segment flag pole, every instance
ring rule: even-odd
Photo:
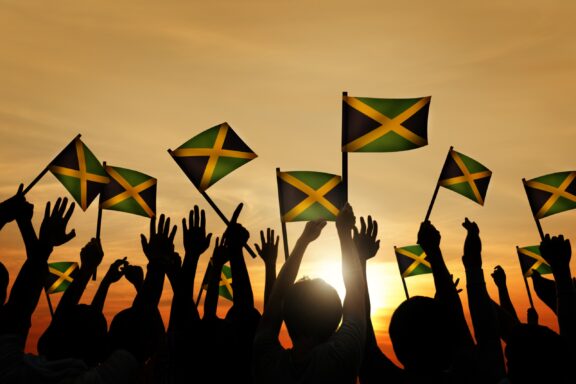
[[[397,259],[397,263],[399,270],[403,286],[407,301],[410,298],[405,280],[401,270],[400,265],[396,251],[396,246],[394,246],[395,254]]]
[[[102,213],[102,207],[101,202],[102,204],[102,194],[100,193],[98,208],[97,222],[96,229],[96,234],[95,236],[97,240],[100,240],[101,229]],[[92,280],[95,281],[97,277],[97,270],[95,270],[93,275],[92,276]],[[104,161],[102,165],[105,170],[106,168],[106,161]]]
[[[534,310],[534,305],[531,293],[531,291],[528,284],[526,276],[523,270],[522,269],[522,265],[521,258],[518,245],[516,246],[518,258],[521,268],[522,274],[529,300],[530,305]]]
[[[45,167],[37,177],[28,185],[26,187],[23,191],[23,195],[25,195],[30,191],[32,187],[40,181],[45,174],[49,171],[49,167],[53,160],[55,159],[68,147],[66,146],[63,150],[59,152],[49,164],[49,165]],[[73,141],[80,138],[82,134],[78,134],[72,141]]]
[[[49,309],[52,319],[54,316],[54,312],[50,297],[48,292],[46,288],[44,288],[44,290],[48,304]]]
[[[540,220],[535,216],[531,208],[533,218],[534,218],[536,224],[541,240],[545,239],[544,238],[544,234],[543,230],[541,226]],[[522,178],[523,185],[527,195],[528,197],[528,191],[525,178]]]
[[[277,167],[276,170],[277,185],[280,214],[281,226],[282,230],[283,244],[285,257],[285,261],[288,259],[289,255],[289,247],[287,235],[287,231],[286,224],[282,217],[282,212],[283,214],[284,210],[282,199],[280,193],[280,181],[279,177],[280,169],[281,168]]]
[[[345,202],[348,202],[348,152],[344,148],[344,143],[345,143],[348,130],[347,115],[347,111],[344,105],[344,98],[348,96],[348,92],[345,91],[341,93],[343,98],[342,103],[342,134],[341,132],[342,138],[342,149],[341,147],[342,155],[342,182],[344,186],[345,196]]]
[[[441,173],[443,172],[441,172],[439,177],[430,203],[424,220],[425,221],[429,220],[430,215],[436,199],[439,190],[440,184],[439,185]],[[453,146],[451,146],[449,150],[448,157],[453,149]]]

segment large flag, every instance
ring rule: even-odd
[[[344,115],[342,152],[389,152],[409,150],[427,145],[427,133],[428,115],[431,97],[426,97],[407,99],[381,99],[343,96],[343,107]]]
[[[481,205],[484,205],[485,198],[492,172],[483,165],[471,158],[455,151],[451,148],[448,154],[439,179],[439,185],[458,193],[476,202]]]
[[[98,195],[104,186],[109,182],[109,178],[101,164],[94,155],[80,139],[81,138],[77,137],[49,164],[48,168],[54,175],[66,188],[83,210],[86,210],[91,203]]]
[[[257,156],[240,138],[226,122],[211,128],[197,135],[170,153],[176,162],[196,187],[202,191],[208,188],[226,175],[257,157]]]
[[[47,292],[51,294],[65,291],[74,280],[78,271],[79,264],[75,262],[56,262],[48,264],[49,272],[45,285]]]
[[[232,278],[231,269],[228,265],[223,265],[221,272],[219,284],[219,295],[231,301],[233,300]],[[211,273],[212,264],[209,264],[207,273],[206,271],[204,280],[202,284],[202,289],[207,290],[208,288],[208,280]]]
[[[534,216],[539,219],[568,210],[576,208],[576,171],[569,171],[567,172],[560,172],[546,175],[526,181],[524,183],[529,202]]]
[[[409,245],[411,246],[397,247],[394,248],[402,277],[404,278],[417,275],[432,273],[432,269],[430,263],[426,259],[426,255],[420,245]]]
[[[278,186],[281,211],[281,218],[283,222],[302,221],[309,221],[317,219],[335,220],[340,208],[345,204],[345,190],[340,176],[332,174],[326,173],[306,171],[292,171],[290,172],[277,172]]]
[[[152,218],[155,216],[156,200],[157,180],[150,176],[133,170],[105,165],[105,169],[109,176],[111,181],[103,190],[101,196],[100,205],[102,209],[116,210]]]
[[[517,247],[517,250],[522,270],[524,277],[530,277],[535,269],[540,275],[547,274],[551,274],[552,272],[551,266],[547,263],[541,255],[540,251],[539,246],[535,245],[536,246]]]

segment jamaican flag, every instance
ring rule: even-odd
[[[139,172],[132,170],[118,167],[114,167],[106,165],[105,169],[109,176],[111,181],[103,190],[101,196],[100,205],[102,209],[115,210],[148,217],[155,217],[157,180],[154,178]]]
[[[48,264],[49,272],[45,285],[47,292],[51,294],[65,291],[74,280],[78,270],[79,265],[75,262],[56,262]]]
[[[343,96],[343,133],[342,152],[389,152],[409,150],[427,145],[427,131],[428,115],[431,97],[425,97],[409,99],[386,99],[353,97]]]
[[[98,160],[78,136],[49,164],[48,168],[59,181],[63,184],[83,210],[85,211],[93,200],[98,196],[104,186],[109,182],[109,178],[101,164]]]
[[[535,245],[536,246],[527,246],[521,248],[517,247],[517,251],[521,266],[522,271],[525,277],[531,276],[534,270],[540,273],[541,275],[546,274],[551,274],[552,272],[551,266],[547,263],[541,255],[540,251],[539,246]]]
[[[204,191],[226,175],[257,157],[257,156],[240,138],[226,122],[211,128],[190,139],[175,150],[169,152],[176,162],[196,187],[202,191]]]
[[[533,179],[527,181],[523,180],[530,205],[534,216],[539,219],[568,210],[576,208],[576,171],[570,171],[566,172],[560,172],[546,175]]]
[[[232,301],[233,299],[232,279],[231,268],[227,265],[223,265],[221,272],[219,286],[219,295],[227,299]],[[210,262],[202,284],[202,289],[207,290],[208,288],[208,280],[210,276],[212,268],[212,264]]]
[[[345,191],[340,176],[326,173],[306,171],[301,171],[281,172],[277,171],[277,178],[281,212],[281,218],[283,222],[300,221],[309,221],[317,219],[335,220],[340,208],[345,204]]]
[[[442,170],[439,180],[439,185],[458,193],[476,202],[483,206],[485,198],[492,172],[484,166],[473,159],[453,150],[451,147]]]
[[[421,274],[425,274],[432,273],[431,265],[426,259],[426,255],[420,245],[410,245],[412,246],[399,247],[401,248],[394,247],[395,252],[402,277],[404,278]]]

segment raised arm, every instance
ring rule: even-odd
[[[498,289],[499,295],[499,300],[501,308],[509,313],[512,318],[517,322],[520,322],[510,297],[506,282],[506,274],[503,268],[498,264],[491,275]]]
[[[222,268],[229,258],[227,249],[224,237],[221,242],[217,237],[216,240],[214,250],[207,271],[206,270],[205,282],[208,286],[204,303],[204,315],[203,319],[207,320],[216,319],[217,317],[216,311],[219,298],[219,285]]]
[[[531,275],[534,289],[537,295],[547,307],[548,306],[556,315],[557,311],[556,284],[554,280],[543,278],[537,270],[533,270]]]
[[[265,309],[273,286],[276,280],[276,265],[278,250],[279,236],[275,236],[274,230],[268,227],[265,236],[263,231],[260,230],[261,246],[255,243],[254,245],[258,254],[264,262],[265,266],[265,280],[264,303],[264,309]]]
[[[307,223],[302,234],[296,243],[288,259],[281,268],[269,298],[269,300],[259,325],[257,333],[269,332],[278,336],[282,322],[282,315],[281,310],[283,300],[289,288],[293,285],[298,273],[302,259],[307,248],[310,243],[318,238],[322,230],[327,223],[323,220],[316,220]]]
[[[547,234],[541,243],[540,248],[542,256],[551,266],[556,284],[557,298],[557,312],[560,331],[561,335],[567,338],[573,346],[576,341],[576,291],[571,276],[570,266],[569,265],[571,257],[571,247],[569,239],[564,239],[563,235],[551,237]]]
[[[496,312],[487,291],[482,268],[482,247],[479,235],[479,228],[475,222],[471,222],[466,218],[463,226],[467,231],[467,236],[464,245],[464,254],[462,259],[466,272],[469,307],[478,347],[482,371],[487,382],[495,383],[505,378],[506,373],[503,354],[500,339],[500,332]]]
[[[96,293],[93,298],[91,305],[94,308],[101,313],[103,311],[105,300],[110,286],[114,283],[120,280],[124,273],[124,271],[128,264],[126,256],[122,259],[118,259],[110,265],[110,267],[108,271],[102,280]]]

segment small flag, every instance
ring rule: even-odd
[[[211,128],[194,137],[170,153],[176,162],[196,187],[202,191],[204,191],[219,180],[228,174],[257,157],[257,156],[240,138],[226,122]]]
[[[389,152],[409,150],[428,145],[427,136],[428,115],[431,97],[427,97],[408,99],[385,99],[353,97],[343,96],[343,102],[344,116],[345,116],[342,148],[342,152]]]
[[[85,211],[91,203],[98,195],[104,186],[109,182],[109,178],[101,164],[98,160],[83,142],[77,137],[50,163],[49,169],[56,178],[63,184],[83,210]]]
[[[49,272],[45,286],[49,294],[65,291],[74,280],[78,270],[79,265],[75,262],[55,262],[48,264]]]
[[[132,170],[118,167],[114,167],[106,165],[105,169],[109,176],[111,181],[102,191],[100,203],[102,209],[116,210],[152,218],[155,216],[156,200],[157,180],[151,176]]]
[[[517,250],[521,265],[522,271],[525,277],[531,276],[534,270],[540,273],[541,275],[546,274],[551,274],[552,272],[551,266],[549,265],[541,255],[540,251],[539,246],[535,245],[536,246],[517,247]]]
[[[292,171],[290,172],[277,172],[281,212],[281,218],[283,222],[302,221],[309,221],[317,219],[335,220],[340,208],[345,204],[345,191],[340,176],[327,173],[304,171]]]
[[[458,193],[476,202],[481,205],[484,205],[485,197],[492,173],[489,169],[473,159],[451,149],[450,149],[439,179],[439,185]]]
[[[412,245],[399,248],[395,247],[395,252],[400,269],[401,274],[404,278],[421,274],[428,274],[433,272],[430,264],[426,259],[426,255],[420,245]]]
[[[524,183],[529,202],[534,216],[539,219],[558,213],[576,208],[576,171],[569,171],[567,172],[560,172],[546,175],[526,181]]]
[[[232,278],[231,269],[228,265],[223,265],[221,272],[220,280],[219,285],[219,295],[231,301],[233,300]],[[202,289],[207,290],[208,288],[208,280],[211,273],[212,264],[209,264],[208,269],[205,275],[204,280],[202,284]]]

